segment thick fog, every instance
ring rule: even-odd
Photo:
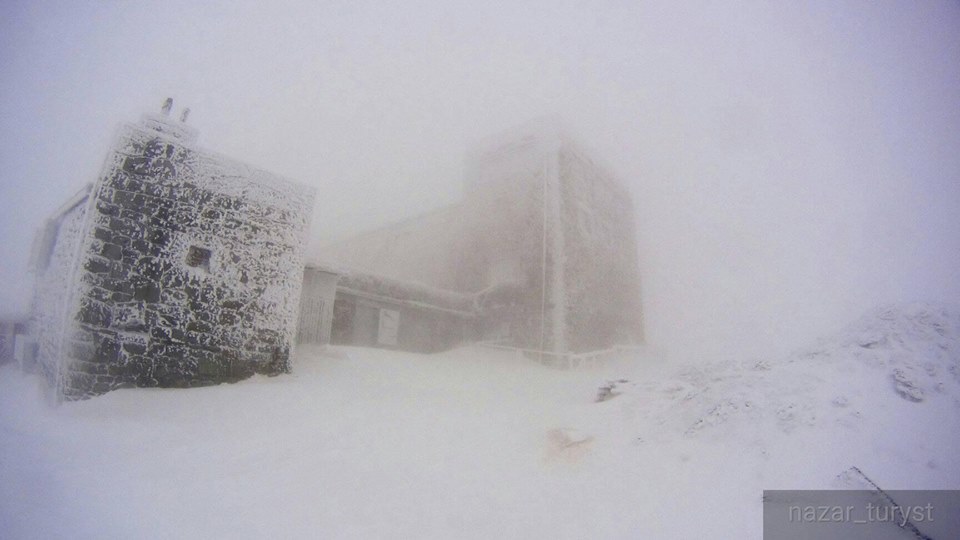
[[[97,176],[118,124],[158,110],[165,97],[174,97],[176,111],[188,106],[202,146],[318,188],[311,250],[332,239],[423,212],[460,198],[464,154],[475,141],[539,115],[558,115],[571,133],[628,185],[635,199],[646,337],[651,345],[678,358],[781,354],[837,327],[877,304],[915,300],[960,300],[960,5],[955,2],[785,2],[777,6],[730,2],[510,3],[456,2],[166,2],[7,2],[0,18],[0,250],[0,312],[25,312],[29,301],[28,255],[34,230],[70,195]]]

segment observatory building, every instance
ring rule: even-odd
[[[476,342],[511,348],[546,364],[559,365],[572,357],[641,342],[642,328],[633,206],[626,188],[551,122],[535,122],[489,140],[468,156],[463,199],[459,203],[326,246],[307,261],[304,245],[315,198],[312,189],[196,147],[197,133],[186,124],[186,110],[178,121],[170,119],[170,99],[160,115],[145,115],[138,124],[122,125],[99,178],[64,204],[37,234],[32,261],[36,284],[26,346],[18,346],[22,366],[42,373],[59,399],[80,399],[123,387],[191,387],[238,381],[257,373],[273,375],[290,371],[294,344],[337,344],[432,352]]]

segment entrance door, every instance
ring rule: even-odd
[[[323,316],[325,303],[323,298],[311,297],[307,297],[301,299],[301,309],[298,332],[298,339],[299,343],[313,343],[318,344],[323,342]]]

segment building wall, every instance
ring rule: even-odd
[[[15,358],[15,354],[18,343],[24,333],[25,327],[25,321],[17,318],[11,318],[9,319],[0,319],[0,365],[13,361]],[[22,347],[22,343],[18,346]]]
[[[402,267],[404,279],[426,283],[474,296],[478,308],[477,333],[481,339],[494,339],[521,347],[561,353],[595,350],[642,339],[639,296],[639,278],[633,209],[628,191],[549,122],[534,122],[507,134],[492,138],[467,156],[465,197],[453,213],[449,210],[387,227],[340,243],[320,254],[320,258],[335,264],[390,275]]]
[[[567,346],[571,352],[582,352],[606,348],[614,344],[639,343],[642,339],[638,262],[635,233],[634,210],[628,191],[570,141],[565,141],[559,153],[561,216],[560,222],[564,239],[564,264],[565,318]]]
[[[462,255],[462,231],[465,215],[464,206],[459,204],[446,207],[394,224],[388,227],[365,232],[349,239],[324,246],[321,260],[347,266],[352,269],[380,275],[387,278],[404,281],[416,281],[432,287],[454,289],[456,277],[455,273]]]
[[[479,283],[466,286],[491,288],[497,293],[483,299],[488,329],[506,319],[510,327],[508,340],[519,346],[561,353],[589,351],[643,341],[634,212],[629,191],[569,138],[548,123],[533,123],[474,154],[468,163],[466,206],[475,220],[464,235],[473,245],[467,251]]]
[[[122,386],[197,386],[242,379],[256,373],[275,374],[289,370],[289,357],[296,331],[303,266],[303,247],[313,200],[312,190],[242,164],[195,148],[189,128],[150,116],[139,125],[124,126],[91,195],[75,258],[76,272],[68,287],[74,292],[63,333],[59,384],[63,398],[72,399],[98,394]],[[57,285],[40,278],[39,293]],[[54,336],[53,322],[41,334]]]
[[[349,271],[340,275],[337,285],[331,342],[335,344],[357,345],[428,353],[447,349],[476,339],[477,320],[473,296],[427,286],[416,282],[406,282],[356,271]]]
[[[59,388],[61,363],[65,334],[76,311],[73,293],[74,285],[77,275],[77,260],[87,222],[90,186],[86,186],[47,221],[38,233],[34,243],[31,264],[35,279],[35,285],[30,318],[28,325],[32,343],[26,349],[22,359],[22,368],[27,371],[39,371],[55,389]]]
[[[474,339],[475,320],[471,314],[451,312],[421,305],[413,305],[393,299],[373,296],[341,289],[337,292],[331,342],[335,344],[373,347],[425,353],[431,353],[449,349]]]
[[[470,209],[463,240],[467,244],[458,289],[494,293],[506,290],[510,293],[497,295],[497,308],[485,311],[487,328],[508,327],[507,336],[498,336],[520,347],[551,350],[555,341],[552,312],[555,306],[553,299],[556,292],[551,281],[556,253],[552,240],[554,216],[548,213],[545,205],[553,194],[555,182],[555,154],[551,151],[554,141],[549,138],[527,135],[493,144],[471,155],[467,164],[466,177],[467,181],[465,206]],[[490,304],[484,293],[483,305]]]

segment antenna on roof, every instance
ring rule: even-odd
[[[161,111],[163,116],[169,116],[173,103],[173,98],[167,97],[162,107]]]
[[[186,123],[188,117],[190,112],[190,108],[188,107],[189,108],[184,108],[181,114],[180,118],[180,122],[182,123]]]

